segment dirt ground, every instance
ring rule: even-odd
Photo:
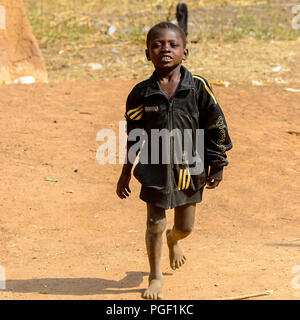
[[[131,183],[132,193],[128,200],[120,200],[114,192],[122,165],[99,165],[96,160],[96,152],[101,143],[95,139],[99,129],[108,128],[118,133],[119,120],[123,120],[125,98],[135,81],[117,80],[106,81],[1,86],[0,91],[1,136],[0,143],[1,180],[0,191],[2,198],[0,205],[0,264],[6,270],[6,290],[0,290],[0,299],[99,299],[103,300],[142,299],[141,294],[147,285],[148,265],[144,239],[146,213],[144,204],[139,198],[139,183],[133,179]],[[205,190],[203,202],[198,205],[194,233],[182,242],[188,260],[182,268],[174,273],[169,266],[167,247],[164,239],[162,266],[164,274],[164,299],[215,299],[273,290],[273,294],[252,299],[300,299],[299,271],[293,273],[293,267],[300,265],[299,167],[299,110],[300,94],[285,91],[279,86],[272,85],[265,87],[231,86],[227,88],[214,86],[214,91],[225,113],[234,147],[228,154],[230,165],[225,169],[223,181],[216,190]],[[173,213],[170,209],[168,213],[168,226],[172,225]],[[57,182],[44,180],[57,178]]]

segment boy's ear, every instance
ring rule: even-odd
[[[189,54],[189,50],[186,48],[184,49],[183,60],[186,60],[187,59]]]
[[[148,49],[145,49],[145,54],[148,61],[151,61],[149,51]]]

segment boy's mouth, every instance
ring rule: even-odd
[[[161,61],[166,62],[168,62],[172,60],[172,57],[168,56],[162,56],[161,59]]]

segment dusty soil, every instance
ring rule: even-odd
[[[135,81],[116,80],[107,81],[4,86],[0,88],[1,137],[0,144],[1,180],[0,191],[2,198],[0,205],[0,263],[6,270],[6,290],[0,290],[0,299],[139,299],[147,284],[148,264],[144,241],[146,206],[138,197],[140,185],[132,179],[132,196],[126,200],[117,199],[115,187],[122,165],[99,165],[96,160],[96,152],[101,143],[96,141],[96,133],[105,127],[117,131],[119,122],[123,119],[125,98]],[[300,264],[299,169],[299,111],[300,93],[286,92],[279,86],[271,85],[267,87],[249,87],[245,86],[213,87],[227,118],[234,147],[228,154],[230,163],[224,174],[224,180],[216,190],[205,190],[203,202],[198,207],[194,233],[182,242],[188,260],[181,270],[174,272],[169,268],[167,246],[164,238],[162,265],[164,276],[164,299],[215,299],[273,290],[273,294],[252,299],[300,299],[298,272],[293,274],[292,268]],[[173,213],[168,211],[168,226],[172,225]],[[57,179],[57,183],[44,178]]]

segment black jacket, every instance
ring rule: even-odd
[[[130,93],[127,99],[125,116],[127,121],[127,134],[132,134],[134,129],[143,129],[145,134],[140,137],[140,146],[143,140],[143,147],[136,149],[138,145],[135,141],[127,141],[128,151],[134,145],[133,154],[141,149],[139,161],[134,170],[134,175],[149,195],[142,198],[146,201],[154,203],[157,197],[164,197],[156,205],[167,208],[171,208],[190,202],[188,198],[194,193],[204,188],[208,172],[210,177],[221,180],[223,169],[228,163],[226,152],[232,148],[225,117],[208,83],[203,77],[192,75],[183,65],[181,68],[182,78],[171,101],[169,101],[156,80],[156,72],[148,79],[137,84]],[[158,153],[152,150],[154,137],[153,132],[159,133],[164,131],[180,133],[177,137],[158,140]],[[192,163],[184,150],[185,145],[192,148],[190,155],[201,157],[204,162],[204,170],[192,172],[196,162]],[[204,143],[202,156],[196,146],[196,129],[204,129]],[[191,136],[186,135],[191,139],[184,140],[184,129],[190,129]],[[178,152],[174,152],[175,146],[182,149],[178,157]],[[166,147],[170,147],[168,151],[164,153]]]

